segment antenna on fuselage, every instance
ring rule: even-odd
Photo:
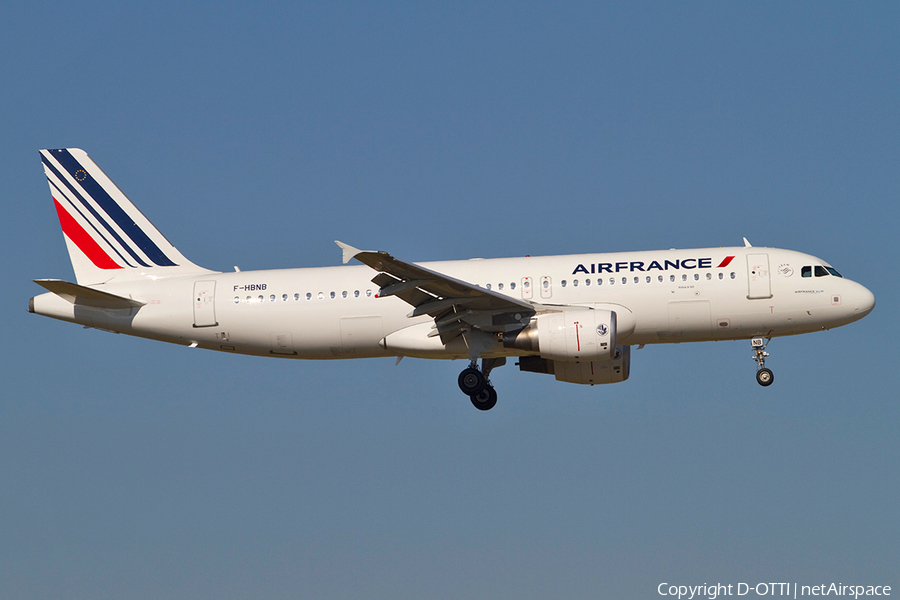
[[[752,244],[748,241],[746,237],[743,237],[743,240],[745,247],[752,247]]]

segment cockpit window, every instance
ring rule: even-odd
[[[842,278],[842,275],[833,268],[825,266],[826,270],[832,275],[837,277]]]
[[[812,273],[812,267],[810,266],[803,266],[801,269],[801,276],[805,278],[807,277],[811,277]]]
[[[817,277],[821,277],[826,276],[829,274],[824,267],[817,265],[813,268],[815,268],[815,276]]]

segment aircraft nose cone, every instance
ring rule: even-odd
[[[874,309],[875,303],[875,298],[873,293],[863,286],[860,286],[859,292],[856,296],[855,313],[861,318],[869,314]]]

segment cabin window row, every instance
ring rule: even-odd
[[[262,295],[255,296],[249,295],[242,299],[240,296],[234,296],[233,303],[262,303],[266,301],[266,297]],[[832,274],[841,277],[833,268],[816,266],[816,277]],[[306,301],[315,298],[321,300],[326,298],[325,292],[312,293],[308,291],[305,296]],[[591,286],[593,280],[588,277],[583,280],[575,279],[571,282],[574,288],[579,286],[582,281],[584,286]],[[810,277],[812,267],[802,267],[802,277]],[[339,296],[345,299],[351,297],[351,292],[342,291]],[[277,295],[271,293],[268,297],[268,302],[277,302]],[[326,297],[336,299],[339,293],[331,290]],[[364,294],[359,290],[352,291],[352,297],[357,298]],[[617,281],[616,277],[611,277],[607,280],[609,285],[615,285]],[[705,280],[713,280],[713,274],[708,271],[705,275]],[[596,278],[596,285],[600,286],[604,284],[604,278]],[[281,294],[281,301],[285,302],[289,300],[289,294]],[[560,281],[561,287],[568,287],[569,281],[564,279]],[[293,293],[293,300],[298,302],[301,298],[301,294]],[[700,281],[700,273],[693,273],[693,281]],[[683,283],[688,281],[688,274],[682,274],[680,279]],[[633,284],[640,284],[640,276],[633,276]],[[373,293],[371,289],[364,291],[365,297],[372,297]],[[672,274],[668,276],[670,282],[677,282],[676,275]],[[516,290],[516,283],[512,282],[507,285],[510,290]],[[660,283],[665,281],[664,275],[658,275],[656,280]],[[621,284],[628,284],[628,277],[620,277]],[[497,283],[497,289],[501,291],[505,288],[504,283]],[[651,283],[652,277],[648,275],[644,277],[645,283]],[[530,287],[530,282],[526,280],[522,285],[526,289]],[[729,272],[730,279],[736,279],[736,272]],[[545,288],[549,287],[549,281],[545,279],[542,284]],[[719,280],[724,280],[724,272],[717,275]],[[492,290],[492,284],[488,283],[484,287],[488,290]]]
[[[328,293],[327,295],[323,292],[319,292],[315,295],[309,291],[303,296],[299,293],[294,293],[292,297],[294,301],[300,301],[302,296],[307,300],[312,300],[314,297],[319,300],[327,298],[334,299],[340,297],[345,299],[350,297],[359,298],[362,294],[366,297],[372,297],[374,292],[370,289],[364,291],[354,290],[353,292],[343,291],[339,294],[333,291]],[[255,296],[249,295],[242,299],[240,296],[235,296],[233,300],[234,304],[245,303],[262,303],[266,301],[266,297],[262,295]],[[269,302],[276,302],[278,298],[276,294],[271,294],[267,297]],[[282,294],[280,298],[282,302],[286,302],[290,299],[288,294]]]
[[[572,286],[576,287],[580,285],[589,286],[594,285],[594,280],[586,278],[582,280],[576,279],[571,281]],[[623,284],[627,284],[630,278],[624,276],[618,279],[615,277],[608,278],[608,285],[614,285],[619,281]],[[693,281],[699,281],[701,278],[701,274],[695,272],[692,277]],[[668,278],[669,282],[675,282],[679,280],[676,275],[672,274]],[[605,280],[602,278],[596,278],[596,286],[604,285]],[[689,280],[688,274],[682,274],[679,281],[686,282]],[[635,275],[632,280],[635,285],[641,282],[641,277]],[[714,278],[711,272],[705,274],[705,280],[712,281]],[[567,287],[570,282],[564,279],[560,281],[560,287]],[[665,281],[664,275],[657,275],[657,282],[661,283]],[[550,282],[546,279],[542,282],[543,288],[549,288]],[[650,275],[644,277],[645,283],[651,283],[653,279]],[[736,272],[729,272],[729,279],[736,279]],[[716,276],[720,280],[724,280],[725,274],[721,272]],[[496,285],[498,290],[503,290],[505,285],[501,283]],[[486,284],[485,289],[492,290],[492,284]],[[515,289],[515,283],[510,283],[510,289]],[[528,286],[527,280],[524,285]]]

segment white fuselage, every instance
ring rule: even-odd
[[[566,305],[614,310],[619,318],[618,343],[626,345],[738,339],[792,335],[836,327],[864,317],[874,306],[874,296],[862,285],[832,274],[816,276],[815,267],[828,266],[823,260],[795,251],[756,247],[722,248],[490,259],[418,263],[423,267],[536,305],[539,314],[543,307]],[[310,359],[329,359],[404,355],[434,358],[463,358],[468,354],[460,344],[442,345],[439,337],[426,337],[434,321],[429,315],[410,318],[411,306],[395,296],[379,298],[372,271],[367,265],[222,273],[212,272],[197,276],[139,280],[90,287],[145,303],[140,308],[107,310],[73,304],[50,292],[33,298],[34,313],[117,332],[208,349],[254,355]],[[495,348],[482,356],[517,356],[524,352],[504,347],[498,338]],[[812,267],[808,276],[803,276],[804,267]]]

